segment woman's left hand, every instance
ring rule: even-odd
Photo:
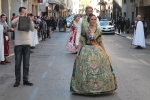
[[[79,59],[79,55],[77,53],[76,58],[77,59]]]

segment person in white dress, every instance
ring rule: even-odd
[[[0,25],[0,62],[5,60],[4,55],[4,46],[3,33],[3,29],[4,29],[2,25]]]
[[[132,44],[136,46],[136,49],[139,49],[146,48],[145,40],[144,33],[144,28],[143,23],[141,19],[141,17],[139,14],[137,17],[137,21],[135,25],[136,26],[134,31],[134,35]]]
[[[67,41],[66,47],[67,51],[69,51],[73,53],[76,53],[77,51],[76,44],[75,46],[76,41],[76,37],[78,25],[78,23],[80,19],[80,15],[78,13],[74,18],[74,19],[71,26],[71,31],[69,37]]]
[[[30,45],[32,49],[35,48],[36,45],[39,44],[37,33],[38,26],[34,23],[34,31],[32,31],[34,32],[30,31],[30,36],[29,34],[30,38]],[[31,14],[30,15],[33,19],[34,21],[34,16],[35,15]]]

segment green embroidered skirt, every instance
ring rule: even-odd
[[[94,94],[99,94],[110,93],[116,90],[117,86],[114,73],[110,62],[108,56],[107,56],[103,53],[101,49],[100,50],[97,46],[91,45],[84,45],[81,49],[79,54],[79,58],[75,60],[72,76],[71,81],[70,87],[70,91],[74,93],[89,95]]]

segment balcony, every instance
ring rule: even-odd
[[[62,0],[60,6],[59,4],[60,9],[66,9],[66,5]]]

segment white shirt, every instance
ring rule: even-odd
[[[83,17],[81,18],[80,19],[78,23],[77,31],[76,38],[76,45],[79,45],[79,39],[81,35],[82,25]],[[97,28],[100,28],[100,23],[98,17],[97,19],[97,23],[96,21],[97,25]],[[87,20],[87,15],[86,18]]]
[[[4,61],[4,44],[3,31],[4,29],[2,25],[0,25],[0,61]]]

